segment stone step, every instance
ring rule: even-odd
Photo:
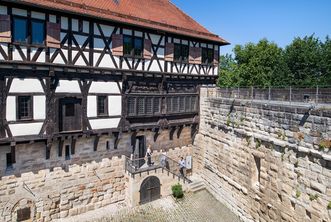
[[[204,182],[202,181],[193,181],[189,186],[189,191],[194,193],[195,192],[202,190],[206,188]]]

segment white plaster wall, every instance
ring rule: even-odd
[[[108,106],[109,111],[108,111],[110,116],[113,115],[121,115],[122,111],[122,97],[120,96],[108,96],[108,104],[109,108]]]
[[[45,119],[46,113],[46,97],[44,96],[34,96],[33,99],[33,115],[34,119],[40,120],[41,119]]]
[[[92,129],[104,129],[113,128],[117,128],[120,121],[120,118],[111,118],[107,119],[102,119],[90,120],[90,122]]]
[[[90,117],[96,117],[97,115],[97,101],[96,96],[88,96],[87,101],[87,116]]]
[[[13,60],[19,61],[23,61],[23,59],[16,48],[15,46],[13,49]],[[27,48],[23,46],[21,46],[21,50],[22,52],[25,56],[26,58],[27,56]]]
[[[76,62],[75,61],[75,65],[84,66],[86,66],[87,65],[85,61],[81,55],[80,54]],[[72,58],[76,58],[75,57],[78,53],[78,51],[73,50],[72,53]],[[89,53],[87,52],[83,52],[83,55],[84,53],[86,59],[87,59],[88,62],[89,58]]]
[[[93,82],[91,85],[89,92],[90,93],[121,93],[116,82]],[[122,86],[122,83],[119,83],[120,87]]]
[[[46,54],[44,49],[40,54],[37,59],[37,62],[46,62]],[[31,58],[33,58],[37,51],[37,48],[31,48]]]
[[[65,64],[64,60],[63,59],[59,53],[55,58],[53,62],[54,63],[61,64]],[[68,50],[61,49],[61,50],[63,53],[65,58],[68,58]],[[52,58],[54,53],[55,53],[56,49],[52,48],[50,50],[50,58]]]
[[[16,121],[16,97],[14,96],[9,96],[7,97],[6,112],[6,117],[7,121]]]
[[[81,93],[81,91],[78,82],[75,80],[71,81],[67,80],[60,80],[59,83],[59,85],[56,90],[56,93]]]
[[[42,127],[43,123],[42,122],[40,123],[23,123],[13,124],[9,124],[9,127],[14,137],[15,136],[20,136],[31,135],[35,135],[39,134],[40,131]]]
[[[37,79],[22,79],[14,78],[9,92],[12,93],[44,93],[43,89],[39,80]]]

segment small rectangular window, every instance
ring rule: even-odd
[[[178,44],[174,44],[174,60],[178,62],[188,62],[189,52],[189,47],[188,45]]]
[[[68,117],[75,116],[75,104],[73,103],[67,103],[69,104],[65,104],[65,116]]]
[[[135,115],[135,98],[133,97],[129,97],[128,100],[128,115]]]
[[[31,43],[34,44],[44,44],[45,36],[45,22],[40,20],[32,20],[31,25],[32,29],[31,30]]]
[[[67,145],[65,147],[65,158],[66,160],[70,160],[70,147],[71,146]]]
[[[137,107],[138,115],[144,115],[145,113],[145,107],[144,98],[138,98]]]
[[[202,48],[202,63],[205,64],[211,64],[213,62],[214,58],[214,50],[212,49],[206,48]]]
[[[154,98],[153,103],[153,108],[154,106],[153,110],[154,108],[154,113],[160,113],[160,98]]]
[[[189,96],[188,96],[186,97],[185,98],[185,111],[187,112],[191,112],[191,101],[189,100],[191,100]]]
[[[13,20],[13,41],[16,42],[25,42],[26,44],[27,40],[28,33],[27,30],[27,19],[25,18],[14,17]]]
[[[146,114],[152,114],[153,112],[152,101],[152,97],[147,97],[146,100]]]
[[[179,111],[182,111],[180,112],[185,111],[185,97],[183,96],[182,95],[179,99]]]
[[[106,96],[98,96],[97,99],[97,115],[100,116],[107,116],[108,114],[108,97]]]
[[[143,42],[142,38],[138,37],[134,37],[134,55],[139,57],[142,56],[143,50]]]
[[[6,156],[6,164],[7,168],[13,167],[12,166],[13,163],[12,158],[12,154],[11,153],[7,153]]]
[[[172,103],[171,99],[172,101],[171,97],[168,97],[167,100],[167,112],[170,113],[172,112]]]
[[[123,39],[124,43],[123,45],[124,49],[124,55],[128,55],[130,56],[132,55],[133,47],[132,36],[130,36],[124,35]]]
[[[32,97],[30,96],[18,96],[18,115],[18,119],[21,120],[27,120],[32,119]]]
[[[141,57],[143,52],[143,40],[141,37],[137,37],[126,35],[124,35],[123,40],[124,51],[124,55],[129,56],[134,56]]]
[[[171,111],[175,112],[179,112],[179,104],[178,99],[180,98],[176,97],[173,97],[172,100],[173,110]]]

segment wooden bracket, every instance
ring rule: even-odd
[[[179,126],[177,132],[177,137],[179,140],[182,130],[183,130],[183,126]]]
[[[171,127],[171,129],[169,133],[169,139],[172,140],[173,140],[173,136],[175,131],[176,131],[176,127]]]
[[[117,149],[118,148],[118,144],[120,140],[121,136],[121,133],[119,132],[113,132],[114,138],[115,136],[114,145],[114,149]]]
[[[155,128],[154,130],[153,128],[154,136],[154,142],[156,142],[158,137],[161,133],[161,129],[159,128]]]
[[[98,134],[96,137],[95,135],[94,143],[94,147],[93,145],[94,149],[92,150],[97,151],[97,149],[100,137]]]

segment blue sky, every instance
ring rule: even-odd
[[[221,47],[221,54],[231,53],[233,48],[237,44],[244,44],[250,42],[257,43],[260,39],[265,38],[276,43],[280,46],[283,47],[290,43],[294,37],[301,37],[313,34],[323,40],[328,34],[331,38],[331,0],[203,0],[170,0],[176,5],[213,33],[217,34],[230,42],[230,46]]]

